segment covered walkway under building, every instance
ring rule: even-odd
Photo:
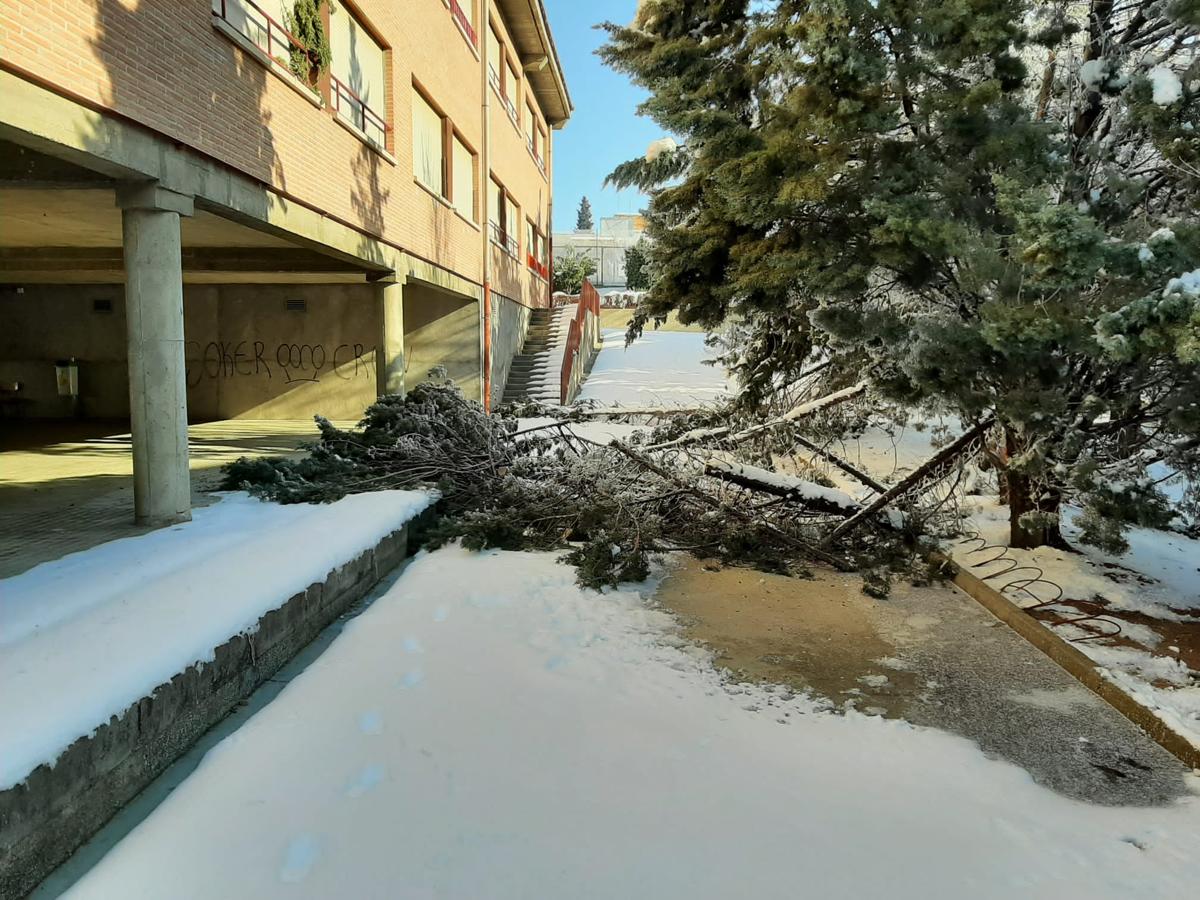
[[[313,436],[312,415],[353,422],[379,393],[400,391],[442,364],[470,396],[481,391],[480,287],[416,259],[147,132],[1,73],[7,103],[0,131],[0,527],[0,578],[45,559],[141,529],[185,520],[215,478],[196,476],[242,454],[290,451]]]
[[[11,577],[39,564],[113,540],[144,533],[156,525],[136,523],[132,516],[134,487],[132,445],[128,422],[97,420],[42,420],[22,423],[20,428],[0,427],[0,579]],[[298,454],[316,436],[312,420],[259,420],[241,419],[193,425],[188,428],[189,493],[192,507],[209,504],[220,483],[220,467],[242,456],[285,455]],[[348,427],[351,421],[336,423]]]

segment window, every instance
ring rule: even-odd
[[[505,194],[505,226],[506,248],[511,255],[519,256],[519,228],[520,216],[518,207],[512,197]]]
[[[452,140],[452,202],[456,210],[465,218],[471,221],[476,221],[475,155],[461,140],[456,133]]]
[[[495,27],[490,25],[490,39],[488,47],[488,70],[489,81],[497,92],[501,92],[501,79],[504,66],[503,60],[504,56],[503,44],[496,32]]]
[[[491,231],[491,240],[515,258],[519,255],[519,212],[513,199],[493,177],[489,182],[489,227]]]
[[[441,114],[414,87],[413,94],[413,142],[414,176],[422,184],[438,196],[446,197],[445,174],[445,130]]]
[[[330,69],[330,102],[337,115],[355,127],[371,143],[381,147],[386,147],[388,126],[385,119],[387,79],[386,50],[344,5],[330,5],[330,46],[332,59]]]
[[[510,117],[515,123],[518,119],[519,85],[519,77],[515,68],[506,57],[505,64],[504,99],[506,108]]]
[[[544,169],[544,156],[545,134],[532,104],[526,104],[526,120],[525,127],[527,147],[540,167]]]
[[[548,280],[549,272],[546,260],[547,243],[544,235],[532,220],[527,220],[527,261],[528,267],[543,278]]]
[[[488,48],[488,72],[489,82],[501,100],[509,117],[514,124],[519,124],[520,82],[519,69],[513,63],[509,55],[509,49],[501,39],[494,24],[489,23],[491,39]]]

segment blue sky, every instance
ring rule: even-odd
[[[600,21],[632,22],[638,0],[544,0],[575,112],[563,130],[554,133],[554,231],[573,230],[580,198],[585,195],[590,199],[597,226],[601,217],[618,213],[637,213],[646,203],[646,197],[633,190],[618,191],[600,188],[605,178],[619,163],[643,154],[651,141],[664,135],[661,129],[650,120],[636,116],[635,109],[645,94],[622,75],[605,67],[594,52],[604,41],[604,33],[591,27]]]

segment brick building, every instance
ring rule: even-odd
[[[33,419],[74,416],[131,420],[137,519],[166,522],[188,516],[187,423],[238,418],[356,417],[378,392],[401,390],[441,365],[471,397],[498,398],[533,307],[548,305],[553,130],[566,123],[572,108],[541,0],[328,0],[320,5],[332,61],[322,70],[291,30],[293,0],[9,0],[0,11],[0,370],[10,417]]]

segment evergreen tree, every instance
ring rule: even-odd
[[[553,279],[553,291],[574,295],[578,295],[581,291],[584,280],[594,274],[597,269],[596,261],[592,258],[579,252],[575,248],[571,248],[555,260]]]
[[[594,227],[592,212],[590,202],[585,195],[581,200],[577,215],[576,230],[583,231],[591,231]]]
[[[647,266],[647,257],[641,239],[637,243],[627,249],[625,255],[625,266],[627,287],[632,290],[644,290],[650,287],[650,276]]]
[[[995,414],[1007,444],[993,455],[1007,487],[1015,546],[1057,543],[1059,506],[1065,495],[1084,507],[1085,541],[1119,550],[1124,524],[1162,525],[1173,513],[1146,473],[1156,459],[1200,475],[1200,61],[1198,0],[1064,3],[997,0],[643,0],[632,26],[608,25],[604,59],[651,93],[641,110],[683,141],[678,149],[621,165],[609,181],[649,191],[649,254],[656,278],[630,333],[676,309],[682,320],[714,327],[731,318],[742,341],[734,364],[749,402],[760,402],[825,353],[846,379],[867,373],[880,395],[955,412],[967,423]]]

